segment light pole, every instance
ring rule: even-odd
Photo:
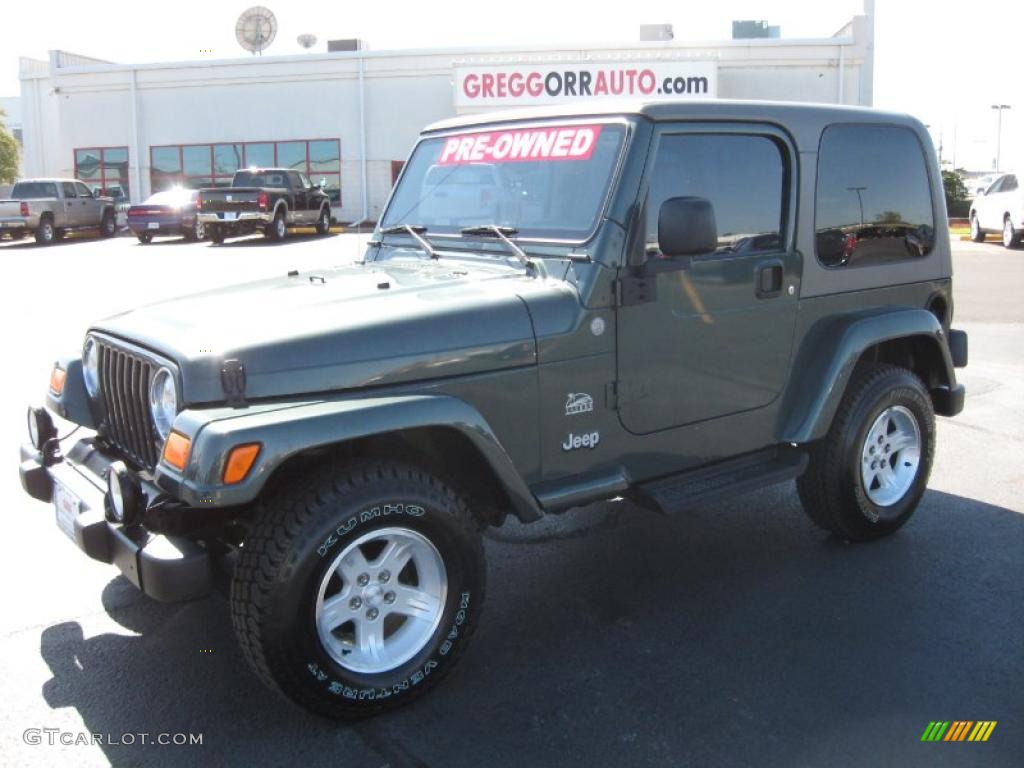
[[[860,217],[860,225],[864,226],[864,216],[862,196],[862,192],[868,188],[865,186],[853,186],[851,187],[847,187],[848,191],[855,192],[858,198]]]
[[[994,170],[999,172],[1000,166],[1001,144],[1001,134],[1002,112],[1011,108],[1011,105],[1001,104],[994,104],[990,107],[997,111],[997,144]]]

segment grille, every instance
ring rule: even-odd
[[[105,412],[106,437],[128,457],[138,464],[152,470],[157,464],[157,436],[148,404],[150,382],[158,366],[151,361],[133,353],[114,347],[98,339],[100,388]]]

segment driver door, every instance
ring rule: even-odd
[[[623,277],[622,305],[618,314],[619,357],[618,362],[619,415],[624,428],[635,434],[649,434],[768,406],[780,396],[788,374],[796,312],[801,258],[792,248],[793,230],[795,151],[782,134],[766,126],[689,126],[665,126],[657,135],[644,206],[645,254],[631,257],[646,262]],[[673,197],[701,197],[711,202],[717,226],[717,250],[689,257],[666,258],[658,249],[658,217],[662,202]],[[630,289],[638,280],[644,288],[638,293]]]

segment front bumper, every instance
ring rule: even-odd
[[[84,439],[75,444],[68,456],[48,466],[41,453],[29,444],[21,447],[20,477],[23,488],[32,497],[45,502],[53,501],[56,484],[77,499],[77,509],[67,533],[81,550],[92,559],[116,565],[125,577],[151,598],[163,602],[175,602],[203,597],[211,591],[213,584],[213,563],[207,550],[191,539],[151,532],[140,525],[129,528],[108,522],[104,514],[104,499],[106,491],[106,472],[114,461],[102,453],[90,440]],[[158,493],[154,486],[142,483],[147,505]]]

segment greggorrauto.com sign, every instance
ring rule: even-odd
[[[711,61],[658,61],[647,62],[571,63],[457,67],[455,71],[455,106],[460,107],[483,106],[516,106],[596,99],[637,98],[648,100],[665,100],[713,98],[717,95],[717,66]]]

